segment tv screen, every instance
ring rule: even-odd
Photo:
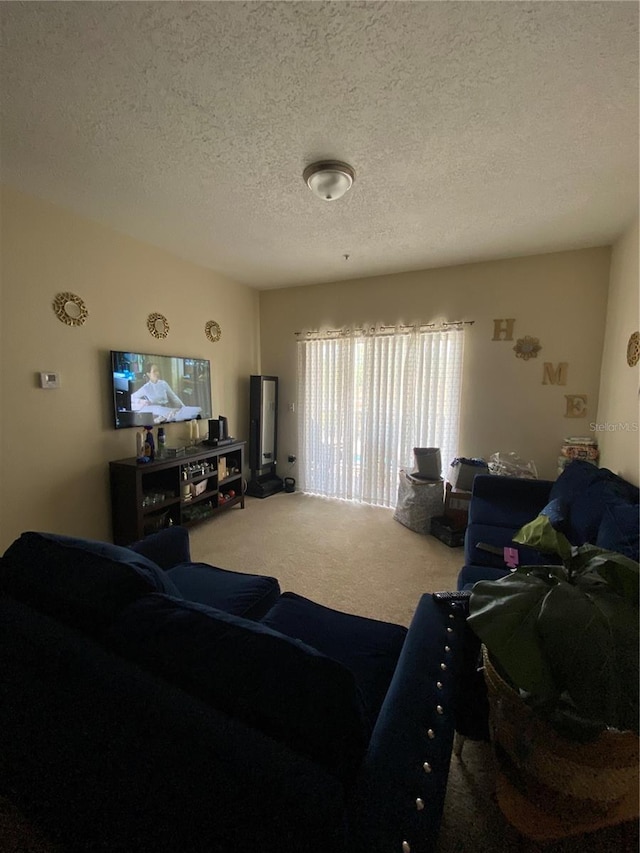
[[[111,351],[111,368],[115,429],[212,418],[210,363],[208,359],[167,356],[136,352]]]

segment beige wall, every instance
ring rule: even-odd
[[[589,249],[304,287],[265,291],[260,294],[262,372],[280,376],[278,457],[280,474],[295,473],[286,463],[287,453],[297,454],[297,413],[290,413],[287,404],[296,400],[296,356],[294,332],[299,330],[337,328],[350,324],[401,323],[469,319],[476,322],[467,330],[459,455],[487,457],[495,451],[514,451],[536,463],[540,477],[555,478],[559,448],[565,436],[585,433],[597,410],[610,256],[609,248]],[[492,341],[495,318],[515,318],[514,337],[537,336],[543,348],[537,357],[526,361],[515,357],[514,342]],[[542,384],[544,361],[569,363],[567,386]],[[587,394],[588,406],[582,419],[565,418],[566,394]],[[409,465],[413,460],[398,460]]]
[[[627,362],[627,346],[630,335],[639,330],[639,223],[637,219],[613,247],[611,263],[609,293],[607,308],[605,336],[600,385],[600,396],[595,425],[601,451],[601,465],[609,468],[634,483],[639,484],[639,407],[640,365],[631,368]]]
[[[135,429],[113,430],[108,372],[108,351],[117,349],[210,358],[214,414],[227,414],[231,431],[239,437],[247,436],[249,374],[259,372],[258,292],[54,206],[5,188],[1,197],[2,254],[0,399],[3,413],[0,452],[0,547],[4,548],[23,530],[36,529],[100,538],[110,538],[108,460],[135,455]],[[90,315],[82,327],[69,327],[56,319],[51,302],[60,291],[76,292],[86,303]],[[169,318],[170,332],[166,339],[156,341],[145,328],[148,313],[157,311]],[[58,390],[41,390],[36,383],[36,374],[43,370],[60,372],[61,386]],[[204,323],[211,318],[222,325],[222,339],[214,345],[205,338]],[[177,441],[186,431],[185,424],[168,427],[168,439]]]
[[[637,419],[638,376],[613,352],[622,334],[624,351],[629,333],[637,328],[638,226],[615,245],[607,323],[607,343],[600,386],[610,252],[602,248],[499,261],[307,287],[258,292],[54,206],[5,188],[1,198],[0,366],[0,547],[5,547],[24,529],[40,529],[101,538],[110,538],[108,461],[134,454],[135,430],[112,430],[107,358],[109,349],[134,349],[211,358],[214,413],[227,413],[232,431],[243,437],[248,429],[248,375],[259,372],[280,376],[279,472],[296,474],[286,463],[286,454],[297,453],[297,413],[288,412],[288,403],[296,400],[295,331],[358,324],[473,319],[466,341],[460,455],[488,455],[497,450],[513,450],[536,461],[541,476],[554,477],[559,446],[565,435],[588,433],[590,421]],[[603,463],[637,482],[638,455],[637,434],[602,434]],[[543,348],[538,357],[527,362],[515,357],[512,341],[492,341],[494,318],[516,318],[514,337],[537,336]],[[82,296],[90,312],[85,326],[69,328],[56,318],[50,305],[56,293],[67,290]],[[542,385],[543,362],[569,362],[567,386]],[[169,337],[158,342],[146,330],[146,317],[151,310],[166,314],[171,326]],[[584,419],[565,419],[565,394],[587,394],[588,404]],[[62,386],[53,392],[39,389],[35,376],[42,370],[58,371]],[[217,319],[223,330],[221,341],[212,346],[202,331],[207,319]],[[169,440],[179,440],[186,427],[170,427]],[[634,386],[617,392],[621,378]]]

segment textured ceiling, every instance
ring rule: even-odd
[[[611,243],[630,222],[638,202],[638,4],[634,2],[124,2],[1,2],[2,28],[2,179],[8,184],[71,209],[258,288],[304,284]],[[347,160],[357,171],[353,189],[340,201],[322,202],[307,189],[301,177],[305,165],[323,157]]]

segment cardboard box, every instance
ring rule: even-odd
[[[468,512],[470,500],[472,495],[471,491],[455,489],[447,481],[445,493],[444,518],[452,522],[454,527],[464,529],[468,522]]]
[[[489,473],[489,469],[487,463],[479,464],[474,464],[465,460],[461,460],[455,465],[451,464],[448,474],[448,480],[451,484],[454,490],[471,491],[473,486],[473,481],[477,475],[485,475]]]
[[[205,492],[207,488],[208,480],[203,480],[191,485],[191,489],[193,497],[197,497]]]

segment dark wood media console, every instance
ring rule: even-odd
[[[138,463],[135,457],[110,462],[110,478],[113,538],[115,544],[127,545],[167,526],[176,525],[190,526],[237,505],[244,509],[243,471],[245,442],[236,442],[215,447],[199,446],[197,451],[178,456],[166,457],[147,463]]]

